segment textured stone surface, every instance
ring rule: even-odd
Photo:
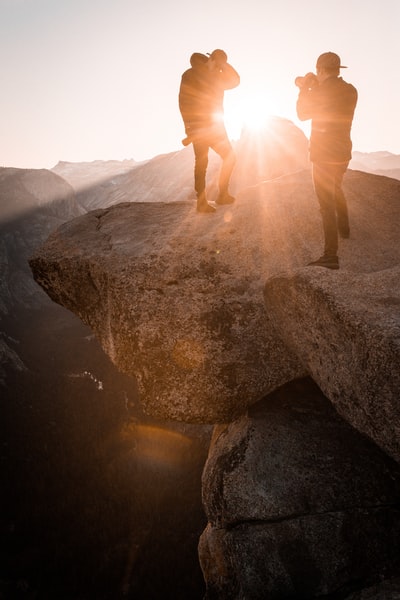
[[[92,327],[103,347],[121,371],[137,377],[145,410],[156,416],[198,422],[219,422],[233,419],[248,406],[283,383],[307,372],[308,366],[301,347],[294,347],[297,357],[290,351],[277,314],[286,308],[286,296],[279,298],[280,307],[264,307],[263,288],[265,281],[283,272],[289,280],[314,256],[320,254],[321,226],[309,171],[302,171],[245,189],[232,206],[220,207],[214,215],[197,215],[192,203],[127,203],[92,212],[61,227],[33,257],[31,264],[36,279],[53,299],[73,311]],[[352,237],[341,244],[342,275],[317,269],[305,277],[328,279],[331,285],[347,276],[350,288],[359,275],[392,268],[398,262],[399,182],[382,177],[350,171],[345,180],[352,224]],[[308,321],[310,339],[321,324]],[[326,311],[326,295],[318,299],[318,311]],[[318,382],[326,393],[327,387]]]
[[[203,476],[203,500],[209,523],[199,543],[199,554],[208,590],[208,598],[230,599],[251,598],[310,598],[341,591],[351,591],[353,584],[357,588],[400,566],[399,534],[400,467],[373,443],[360,434],[338,415],[314,383],[307,379],[288,384],[250,408],[247,415],[228,425],[216,428]]]
[[[121,371],[137,377],[145,410],[156,416],[191,421],[214,422],[230,420],[247,406],[286,381],[302,374],[303,370],[269,326],[262,293],[265,273],[278,273],[283,264],[300,263],[301,255],[294,256],[290,246],[303,235],[299,232],[288,238],[284,228],[271,227],[271,213],[281,213],[281,205],[251,193],[232,207],[219,209],[216,215],[198,215],[191,203],[164,204],[146,203],[121,204],[103,211],[94,211],[61,227],[36,254],[31,263],[35,278],[53,299],[71,310],[93,329],[105,350]],[[281,259],[273,252],[277,244],[283,253]],[[309,172],[301,176],[309,182]]]
[[[399,406],[400,380],[400,265],[389,269],[368,273],[356,274],[343,271],[333,275],[322,269],[309,269],[295,275],[272,278],[266,283],[265,296],[268,313],[274,315],[273,321],[282,338],[303,362],[306,369],[343,416],[361,431],[367,434],[396,459],[400,461],[400,417]]]

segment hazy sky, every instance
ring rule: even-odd
[[[230,115],[252,103],[254,113],[262,106],[264,112],[288,118],[300,125],[295,114],[297,91],[293,83],[295,76],[314,69],[317,56],[324,51],[336,51],[349,68],[343,71],[344,78],[354,84],[360,93],[353,128],[353,148],[360,151],[386,150],[400,154],[400,34],[400,0],[225,0],[74,0],[0,0],[1,97],[0,128],[0,166],[51,168],[60,160],[83,161],[132,158],[142,160],[181,148],[180,140],[184,135],[177,99],[181,74],[188,66],[191,52],[208,52],[221,47],[228,53],[229,61],[241,74],[241,87],[226,93],[226,110]],[[239,131],[231,115],[231,130]]]

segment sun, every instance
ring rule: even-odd
[[[273,112],[271,104],[271,100],[266,92],[245,92],[233,98],[228,98],[226,95],[224,115],[225,124],[228,134],[231,139],[239,139],[243,129],[258,131],[267,128]]]

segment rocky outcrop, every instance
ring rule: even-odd
[[[369,153],[354,151],[352,159],[350,163],[350,168],[353,169],[385,176],[393,178],[400,179],[400,156],[386,151],[373,152]]]
[[[232,423],[217,428],[204,476],[204,504],[210,522],[200,542],[200,555],[210,598],[264,598],[266,589],[275,598],[347,594],[398,571],[399,501],[399,472],[397,464],[381,449],[397,458],[399,415],[394,396],[399,365],[398,310],[399,288],[395,274],[399,264],[399,181],[350,170],[345,177],[351,224],[351,238],[340,242],[341,269],[336,272],[304,266],[321,253],[322,229],[308,169],[241,189],[233,206],[219,207],[215,215],[197,215],[193,202],[157,203],[124,203],[90,213],[61,226],[33,256],[30,263],[36,280],[54,300],[75,313],[93,330],[118,369],[138,378],[142,405],[154,416],[191,422]],[[299,391],[268,396],[283,384],[310,374],[345,419],[340,418],[319,391],[301,398]]]
[[[343,598],[349,593],[399,569],[400,565],[399,535],[400,467],[374,444],[341,419],[326,399],[310,379],[288,384],[250,408],[247,414],[229,425],[216,428],[203,475],[203,500],[209,523],[200,540],[199,556],[207,584],[207,599],[226,600],[277,598],[312,598],[324,596]]]
[[[371,273],[358,273],[340,272],[332,277],[323,269],[310,270],[291,276],[284,275],[268,280],[265,289],[266,306],[281,337],[302,361],[306,369],[343,416],[359,430],[367,434],[396,459],[400,462],[400,420],[398,410],[400,383],[400,265]]]
[[[143,405],[148,412],[159,417],[194,422],[219,422],[233,419],[249,405],[284,382],[302,374],[303,370],[266,323],[267,319],[263,302],[261,273],[278,272],[279,264],[267,248],[272,244],[263,226],[269,212],[263,200],[248,197],[232,208],[223,209],[211,216],[198,215],[193,204],[181,203],[171,204],[139,203],[125,204],[103,211],[96,211],[62,226],[32,258],[31,263],[35,278],[53,299],[79,315],[95,332],[105,350],[121,371],[137,377]]]
[[[249,186],[255,185],[264,181],[273,179],[289,173],[293,173],[310,167],[308,156],[308,141],[304,133],[289,120],[277,117],[271,117],[263,129],[255,130],[251,128],[243,130],[240,139],[236,144],[235,149],[237,156],[237,162],[232,179],[232,185],[235,191],[242,190]]]
[[[97,160],[89,162],[77,162],[59,161],[56,166],[51,169],[53,173],[55,173],[63,178],[73,187],[77,193],[109,181],[115,183],[115,179],[124,174],[128,173],[139,164],[136,161],[127,159],[122,161],[112,160],[102,161],[104,160]]]
[[[327,281],[334,290],[337,282],[348,280],[347,293],[351,295],[352,283],[360,276],[367,287],[374,273],[386,271],[398,263],[398,181],[350,171],[345,180],[352,224],[351,239],[343,241],[340,250],[342,269],[338,272],[303,268],[311,258],[319,255],[322,243],[320,218],[309,172],[302,171],[249,188],[241,193],[234,205],[218,209],[215,215],[197,215],[193,203],[127,203],[88,214],[61,227],[32,258],[31,265],[36,279],[53,299],[73,311],[92,327],[105,350],[122,371],[138,378],[142,401],[147,411],[159,417],[201,422],[220,422],[232,419],[260,398],[287,381],[307,373],[306,345],[301,349],[302,337],[291,352],[277,315],[291,306],[296,320],[295,298],[280,296],[277,309],[264,306],[263,289],[265,281],[284,273],[289,281],[297,279]],[[324,318],[328,299],[326,294],[315,299],[319,322],[307,321],[308,339],[312,340]],[[345,397],[353,404],[355,397],[363,407],[362,388],[353,387]],[[387,295],[393,299],[392,280],[386,275]],[[365,313],[365,328],[372,324],[371,314]],[[353,383],[362,379],[362,373],[354,373]],[[318,381],[329,397],[328,386]],[[354,305],[359,304],[359,294],[354,296]]]
[[[371,437],[388,453],[400,461],[400,418],[398,407],[400,384],[400,248],[400,183],[381,177],[371,179],[360,173],[350,174],[349,187],[359,192],[350,201],[352,226],[350,239],[342,241],[340,250],[342,269],[333,273],[322,268],[307,269],[293,273],[285,273],[267,280],[264,291],[267,310],[278,334],[302,362],[305,368],[342,415],[358,429]]]
[[[319,385],[326,396],[308,386],[308,397],[299,385],[290,384],[249,409],[247,415],[227,426],[216,429],[203,476],[203,499],[209,522],[199,543],[199,554],[210,599],[271,598],[309,598],[325,596],[345,598],[350,592],[400,572],[400,553],[396,538],[399,534],[399,466],[387,454],[400,461],[399,440],[400,425],[398,403],[400,363],[399,212],[399,184],[385,178],[368,178],[354,171],[345,178],[352,220],[351,239],[340,242],[341,270],[333,272],[320,268],[301,269],[268,278],[264,290],[267,312],[277,333]],[[351,598],[396,598],[398,587],[395,580],[356,592]],[[355,428],[351,428],[326,404],[326,397]],[[361,436],[357,430],[368,434],[378,445]],[[387,484],[392,491],[386,496]]]

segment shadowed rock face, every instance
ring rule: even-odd
[[[19,372],[25,369],[17,350],[11,347],[16,342],[8,337],[8,326],[4,322],[10,318],[18,318],[17,311],[41,307],[43,304],[48,305],[49,301],[34,281],[27,261],[34,249],[42,243],[50,233],[62,223],[83,213],[79,207],[72,187],[59,176],[45,169],[38,170],[10,168],[0,168],[0,334],[0,385],[5,381],[6,369],[11,369]]]
[[[0,168],[0,316],[9,314],[15,305],[29,307],[39,304],[35,296],[43,295],[33,280],[28,263],[28,259],[35,247],[39,246],[60,224],[83,213],[77,204],[74,192],[71,186],[59,176],[45,169],[39,170],[8,168]]]
[[[207,597],[230,600],[242,598],[313,598],[341,592],[337,597],[344,598],[347,592],[394,572],[400,568],[399,533],[400,467],[373,443],[359,433],[341,418],[310,379],[289,383],[250,408],[247,415],[226,426],[216,427],[203,475],[203,500],[209,523],[200,540],[199,556],[207,584]]]

